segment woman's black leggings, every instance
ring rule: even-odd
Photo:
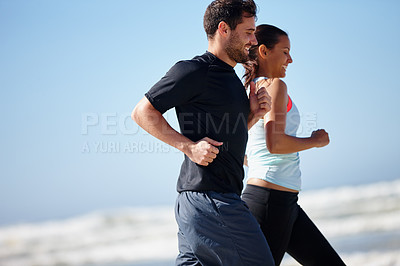
[[[242,195],[242,199],[249,207],[251,211],[258,221],[270,247],[276,265],[280,265],[286,251],[302,265],[316,265],[320,266],[339,265],[345,265],[339,256],[315,225],[297,203],[298,197],[298,193],[280,191],[252,185],[247,185]]]

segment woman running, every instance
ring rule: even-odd
[[[270,247],[276,265],[280,265],[286,251],[302,265],[346,265],[314,224],[298,204],[298,194],[301,189],[301,173],[299,167],[299,156],[298,152],[316,147],[323,147],[329,144],[329,134],[323,129],[314,131],[309,138],[300,138],[295,136],[300,123],[300,117],[299,112],[289,95],[286,84],[280,79],[286,76],[286,69],[292,61],[290,54],[290,41],[286,32],[274,26],[265,24],[257,26],[256,33],[258,44],[250,49],[250,61],[245,64],[246,71],[244,77],[246,87],[253,81],[257,84],[255,88],[266,87],[272,99],[271,111],[261,120],[251,128],[247,147],[248,173],[248,181],[242,197],[258,221]]]

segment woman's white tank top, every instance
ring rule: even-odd
[[[300,161],[299,152],[287,154],[271,154],[267,149],[264,126],[264,119],[260,119],[249,131],[249,136],[246,153],[248,162],[248,178],[257,178],[288,188],[296,190],[301,190],[301,172],[299,166]],[[300,115],[297,108],[288,95],[288,100],[286,122],[285,133],[291,136],[295,136],[300,124]],[[261,79],[268,79],[264,77],[256,78],[255,82]]]

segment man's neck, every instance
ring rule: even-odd
[[[235,67],[237,63],[229,57],[224,49],[218,45],[211,42],[209,42],[208,51],[224,62],[233,67]]]

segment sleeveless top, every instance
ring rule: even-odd
[[[268,151],[266,143],[264,124],[264,119],[260,119],[249,131],[249,137],[246,151],[248,163],[248,178],[257,178],[278,185],[288,188],[300,191],[301,189],[301,172],[299,166],[300,160],[298,152],[286,154],[272,154]],[[285,133],[291,136],[295,136],[300,124],[300,115],[297,108],[288,95],[288,100],[286,122]],[[265,76],[254,80],[255,83],[261,79],[267,79]]]

